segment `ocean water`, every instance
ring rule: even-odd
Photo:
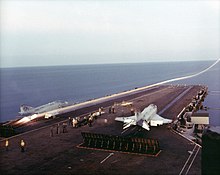
[[[23,104],[29,105],[35,107],[57,100],[62,100],[72,102],[80,102],[128,90],[156,83],[162,81],[174,78],[193,74],[199,72],[212,64],[212,61],[195,61],[191,62],[174,62],[152,63],[119,64],[91,65],[58,66],[42,67],[9,68],[0,68],[0,80],[1,84],[0,95],[0,121],[5,121],[16,118],[18,115],[20,105]],[[219,63],[208,71],[203,74],[193,78],[176,82],[172,82],[172,84],[178,83],[183,84],[200,84],[207,85],[209,88],[210,94],[204,103],[211,108],[220,108],[220,65]],[[212,125],[220,125],[220,110],[209,110],[211,115],[210,119]]]

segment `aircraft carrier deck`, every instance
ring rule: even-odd
[[[95,174],[201,174],[201,147],[193,142],[182,137],[172,129],[170,125],[166,125],[155,127],[151,127],[149,132],[137,126],[133,126],[125,130],[122,129],[123,123],[115,121],[115,117],[130,115],[130,106],[121,106],[119,103],[126,101],[132,102],[135,109],[142,110],[150,104],[155,104],[158,108],[158,114],[174,121],[183,108],[187,106],[203,87],[198,85],[187,86],[173,85],[164,85],[146,89],[134,94],[129,94],[101,102],[80,107],[59,116],[55,119],[36,121],[29,123],[18,128],[20,134],[8,138],[9,144],[7,152],[4,144],[6,139],[2,139],[0,143],[0,156],[1,154],[0,164],[1,174]],[[87,132],[123,136],[127,136],[158,139],[161,150],[157,156],[146,155],[142,154],[125,153],[111,150],[105,151],[106,150],[80,148],[79,145],[83,142],[83,138],[80,132]],[[56,129],[58,122],[62,127],[63,123],[68,123],[68,117],[81,117],[88,116],[91,112],[98,111],[99,107],[103,107],[104,114],[100,116],[92,123],[92,127],[85,125],[74,129],[71,125],[67,125],[67,132],[63,133],[61,127],[58,135]],[[22,138],[25,142],[25,151],[21,153],[20,142]],[[109,106],[111,106],[115,103],[115,114],[109,113]],[[53,131],[53,136],[50,135]]]

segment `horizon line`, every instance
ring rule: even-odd
[[[82,66],[99,65],[108,65],[125,64],[140,64],[145,63],[143,64],[150,63],[166,63],[183,62],[199,62],[212,61],[216,61],[220,59],[220,58],[218,59],[211,59],[213,60],[209,59],[195,60],[176,60],[160,61],[152,61],[130,62],[117,62],[101,63],[87,63],[83,64],[85,63],[73,64],[60,64],[48,65],[50,64],[46,65],[29,65],[13,66],[1,66],[0,64],[0,69],[11,68],[29,68],[46,67],[50,67],[67,66]]]

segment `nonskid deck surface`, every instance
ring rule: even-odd
[[[94,111],[97,111],[99,107],[104,107],[104,114],[100,116],[92,123],[92,127],[85,125],[78,128],[74,128],[68,124],[67,128],[67,132],[63,133],[61,129],[57,135],[56,123],[51,121],[40,125],[45,127],[39,129],[34,127],[35,131],[29,131],[11,138],[9,138],[9,148],[7,152],[4,146],[5,140],[1,140],[1,147],[0,151],[1,155],[0,165],[1,171],[5,174],[95,174],[171,174],[179,174],[189,156],[189,151],[192,151],[195,145],[169,130],[169,126],[165,125],[157,127],[151,127],[150,132],[136,126],[133,126],[125,130],[122,129],[122,123],[114,121],[115,117],[130,115],[130,107],[123,107],[116,104],[116,114],[108,113],[109,106],[124,101],[122,100],[133,102],[133,107],[140,110],[152,103],[158,106],[158,112],[162,111],[166,106],[175,101],[172,105],[163,112],[161,116],[172,119],[188,104],[201,88],[200,86],[161,86],[159,88],[130,96],[128,96],[77,110],[70,113],[64,117],[62,115],[58,122],[62,125],[63,122],[68,122],[65,118],[78,116],[83,117]],[[108,151],[97,149],[84,149],[76,147],[83,142],[82,132],[121,136],[123,137],[150,138],[155,139],[159,141],[161,152],[157,157],[145,156],[138,154],[125,154],[119,151]],[[200,155],[200,150],[188,172],[192,174],[201,174]],[[26,142],[25,152],[21,152],[20,143],[21,138]],[[183,92],[186,92],[181,98],[176,100]],[[53,132],[53,136],[51,138],[51,128]],[[36,122],[34,126],[38,126]],[[185,91],[190,88],[188,92]]]

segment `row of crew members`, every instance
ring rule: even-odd
[[[103,111],[103,107],[99,108],[98,112],[92,113],[88,116],[83,117],[82,120],[80,117],[72,118],[72,120],[70,116],[69,119],[69,125],[72,125],[74,127],[79,127],[87,124],[91,127],[92,126],[92,122],[96,119],[97,119],[97,117],[102,115]]]
[[[20,144],[21,152],[24,152],[25,150],[25,146],[26,144],[23,139],[20,141]],[[5,144],[6,151],[9,151],[9,141],[10,140],[6,139]]]
[[[94,121],[94,117],[92,116],[85,117],[87,116],[83,117],[83,118],[81,121],[79,117],[73,118],[72,121],[72,126],[74,127],[78,127],[88,124],[90,126],[92,126],[92,122]]]

